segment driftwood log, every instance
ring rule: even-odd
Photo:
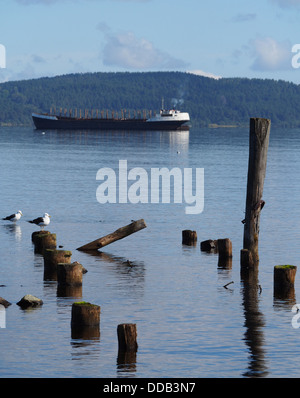
[[[145,228],[146,228],[146,224],[144,220],[140,219],[141,220],[134,221],[130,224],[126,226],[122,227],[118,229],[114,232],[91,242],[78,248],[77,249],[77,250],[82,251],[90,251],[97,250],[112,243],[116,241],[124,238],[128,236]]]

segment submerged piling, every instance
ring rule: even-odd
[[[56,234],[53,234],[48,231],[37,231],[32,233],[32,241],[34,245],[34,249],[35,253],[44,254],[45,250],[48,249],[56,249],[57,242],[56,241]]]
[[[137,331],[136,324],[119,324],[117,328],[118,341],[119,347],[119,352],[136,352],[138,348],[137,339]]]
[[[254,267],[259,264],[258,244],[260,217],[260,213],[265,203],[262,200],[263,189],[266,170],[268,148],[271,122],[269,119],[257,118],[250,118],[250,125],[249,150],[247,187],[245,220],[243,220],[244,226],[244,231],[243,248],[241,252],[240,262],[242,267]]]
[[[99,326],[100,322],[100,313],[101,309],[99,305],[88,303],[90,302],[76,302],[72,304],[71,323],[72,328],[78,327],[91,326]]]
[[[44,280],[57,280],[57,265],[60,263],[71,263],[71,259],[72,253],[71,251],[55,249],[46,249],[44,253]]]
[[[182,244],[187,245],[196,245],[197,241],[197,233],[196,231],[188,230],[183,230],[182,233]]]
[[[226,238],[224,239],[219,239],[217,240],[217,244],[219,256],[218,263],[218,267],[223,268],[230,269],[232,266],[232,243],[230,239]]]
[[[57,280],[59,285],[66,286],[81,286],[82,282],[83,268],[81,264],[77,262],[73,262],[75,263],[58,263],[57,266]]]
[[[87,302],[81,301],[83,302],[75,302],[72,304],[71,321],[71,335],[73,339],[85,339],[92,340],[99,339],[100,335],[100,314],[101,310],[100,306]]]
[[[296,275],[297,267],[298,266],[290,265],[278,265],[274,267],[274,296],[279,296],[281,297],[289,295],[290,291],[294,289],[294,284]]]

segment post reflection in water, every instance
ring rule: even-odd
[[[136,360],[137,354],[136,352],[126,351],[120,351],[119,349],[117,360],[117,373],[123,376],[127,373],[130,374],[134,372],[136,372]]]
[[[243,304],[245,320],[244,325],[246,329],[244,336],[245,342],[249,350],[249,357],[248,368],[242,375],[246,377],[264,377],[268,375],[268,370],[265,357],[265,351],[263,347],[264,339],[263,329],[265,325],[264,315],[259,310],[259,300],[260,288],[258,282],[258,266],[252,269],[245,269],[241,268],[241,280],[243,287],[242,293],[243,295]]]

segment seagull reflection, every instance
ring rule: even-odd
[[[22,231],[20,225],[14,223],[12,224],[7,224],[3,225],[3,226],[8,234],[14,234],[17,241],[19,241],[21,239]]]

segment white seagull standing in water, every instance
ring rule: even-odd
[[[49,225],[50,221],[50,215],[47,213],[45,213],[43,217],[39,217],[33,220],[27,222],[40,226],[43,231],[44,229],[44,227],[48,225]]]
[[[13,214],[10,215],[4,218],[1,219],[3,220],[7,220],[13,222],[15,222],[19,220],[23,214],[22,213],[20,209],[17,213]]]

